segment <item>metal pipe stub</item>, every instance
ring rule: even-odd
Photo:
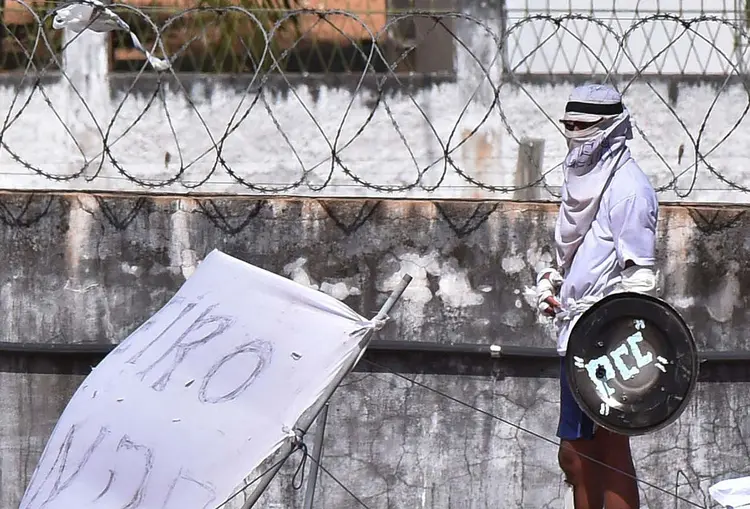
[[[693,393],[698,378],[699,362],[693,335],[683,319],[670,305],[660,299],[640,293],[625,292],[612,294],[600,300],[582,314],[570,333],[565,359],[565,367],[572,394],[583,411],[600,426],[616,433],[633,436],[652,433],[674,422],[685,409]]]

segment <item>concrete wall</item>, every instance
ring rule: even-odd
[[[5,256],[0,268],[0,342],[116,344],[156,311],[214,248],[336,296],[364,315],[373,315],[405,271],[415,277],[379,338],[408,341],[554,346],[550,330],[535,316],[528,293],[536,271],[551,259],[551,234],[557,206],[543,203],[269,199],[33,194],[16,193],[0,195],[0,247]],[[522,364],[474,358],[380,354],[368,357],[382,367],[363,362],[332,399],[323,465],[371,508],[412,507],[559,507],[561,479],[556,463],[555,415],[558,398],[555,360]],[[748,350],[746,296],[749,292],[750,220],[747,207],[661,207],[658,250],[664,298],[675,305],[692,328],[701,351]],[[647,482],[698,502],[688,484],[701,488],[727,476],[748,474],[747,365],[707,367],[690,406],[677,423],[658,433],[634,440],[639,475]],[[0,509],[15,508],[58,415],[94,360],[83,358],[37,360],[5,354],[0,375],[0,487]],[[294,461],[266,494],[266,507],[301,508],[302,493],[291,488]],[[357,507],[344,491],[323,473],[316,507]],[[498,420],[451,401],[389,372],[396,371],[506,420]],[[675,507],[672,497],[644,484],[644,507]],[[518,425],[544,438],[519,430]]]
[[[519,147],[526,137],[544,139],[537,199],[555,199],[561,179],[560,165],[566,149],[558,121],[573,83],[613,73],[638,126],[632,148],[666,201],[715,202],[748,202],[748,178],[742,168],[750,153],[745,116],[750,106],[750,94],[741,76],[748,53],[745,34],[736,34],[731,24],[739,14],[720,1],[707,12],[702,1],[691,0],[661,9],[681,9],[680,20],[694,20],[687,30],[678,20],[648,18],[655,10],[611,12],[611,2],[590,9],[589,2],[571,2],[572,10],[583,9],[589,19],[567,20],[555,35],[551,21],[532,17],[548,11],[547,2],[460,2],[455,18],[453,71],[441,76],[330,75],[326,76],[197,76],[109,74],[105,39],[101,34],[81,33],[65,53],[65,77],[44,76],[43,87],[34,87],[31,75],[19,86],[18,78],[0,80],[0,104],[9,105],[8,121],[3,125],[0,153],[0,187],[5,189],[126,190],[189,193],[199,187],[201,192],[258,193],[329,196],[518,199],[512,189],[534,184],[536,179],[516,171]]]

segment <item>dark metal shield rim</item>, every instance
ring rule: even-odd
[[[608,421],[598,414],[581,396],[577,387],[573,354],[571,350],[569,340],[564,366],[573,397],[585,414],[601,427],[623,435],[635,436],[653,433],[671,424],[679,418],[687,406],[693,394],[697,382],[699,365],[697,351],[691,330],[678,312],[669,304],[663,300],[644,294],[632,292],[621,292],[606,296],[598,301],[582,314],[571,333],[571,339],[576,329],[580,330],[579,325],[586,327],[591,317],[603,307],[610,307],[614,301],[629,300],[632,306],[637,307],[633,312],[632,308],[627,314],[639,314],[653,315],[660,308],[676,326],[683,330],[688,340],[689,359],[680,360],[683,365],[689,364],[690,372],[690,379],[683,398],[679,404],[669,416],[649,426],[634,428],[622,427]],[[642,314],[638,308],[645,309]]]

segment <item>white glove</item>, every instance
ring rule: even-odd
[[[563,281],[563,278],[557,270],[553,268],[546,268],[539,273],[536,280],[536,300],[537,308],[539,312],[553,317],[561,307],[556,298]]]
[[[657,275],[651,267],[633,265],[621,271],[620,280],[615,289],[616,292],[633,292],[647,294],[655,297],[658,291],[657,284]]]

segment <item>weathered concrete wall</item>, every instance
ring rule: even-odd
[[[551,203],[382,201],[282,199],[261,200],[234,198],[210,199],[21,194],[2,194],[4,225],[0,233],[8,261],[4,265],[0,308],[6,319],[0,341],[115,342],[161,306],[207,252],[215,248],[334,295],[367,315],[376,311],[406,271],[414,277],[395,316],[399,325],[391,329],[390,337],[404,340],[487,343],[499,341],[515,345],[551,346],[544,321],[535,319],[529,293],[537,270],[553,260],[551,237],[557,206]],[[741,332],[750,319],[743,299],[750,291],[750,268],[746,265],[750,220],[744,207],[661,207],[659,249],[663,293],[687,317],[703,349],[740,350],[750,347],[750,341]]]
[[[0,247],[5,256],[0,268],[0,341],[51,343],[117,343],[162,306],[208,252],[215,248],[338,297],[364,315],[373,315],[405,271],[415,277],[379,338],[390,340],[554,346],[550,332],[535,315],[526,292],[537,270],[551,259],[551,237],[556,205],[501,202],[362,201],[279,199],[268,200],[128,197],[15,193],[0,195]],[[559,507],[560,481],[554,445],[515,428],[516,424],[554,441],[557,382],[554,362],[523,365],[472,359],[382,355],[377,360],[386,370],[363,364],[333,397],[323,464],[371,508],[410,507]],[[749,292],[750,220],[747,208],[663,206],[660,212],[658,253],[665,299],[675,304],[693,329],[701,350],[748,350],[746,296]],[[634,440],[640,477],[668,490],[697,501],[687,484],[703,487],[723,476],[747,473],[748,421],[746,398],[750,369],[743,366],[709,371],[681,420],[661,432]],[[1,509],[15,508],[57,416],[87,370],[86,360],[39,364],[8,357],[0,359]],[[294,463],[266,495],[267,507],[301,508],[302,494],[289,487]],[[347,494],[323,473],[316,507],[356,507]],[[503,422],[471,410],[388,372],[393,369],[508,421]],[[644,507],[674,507],[672,498],[644,485]]]

